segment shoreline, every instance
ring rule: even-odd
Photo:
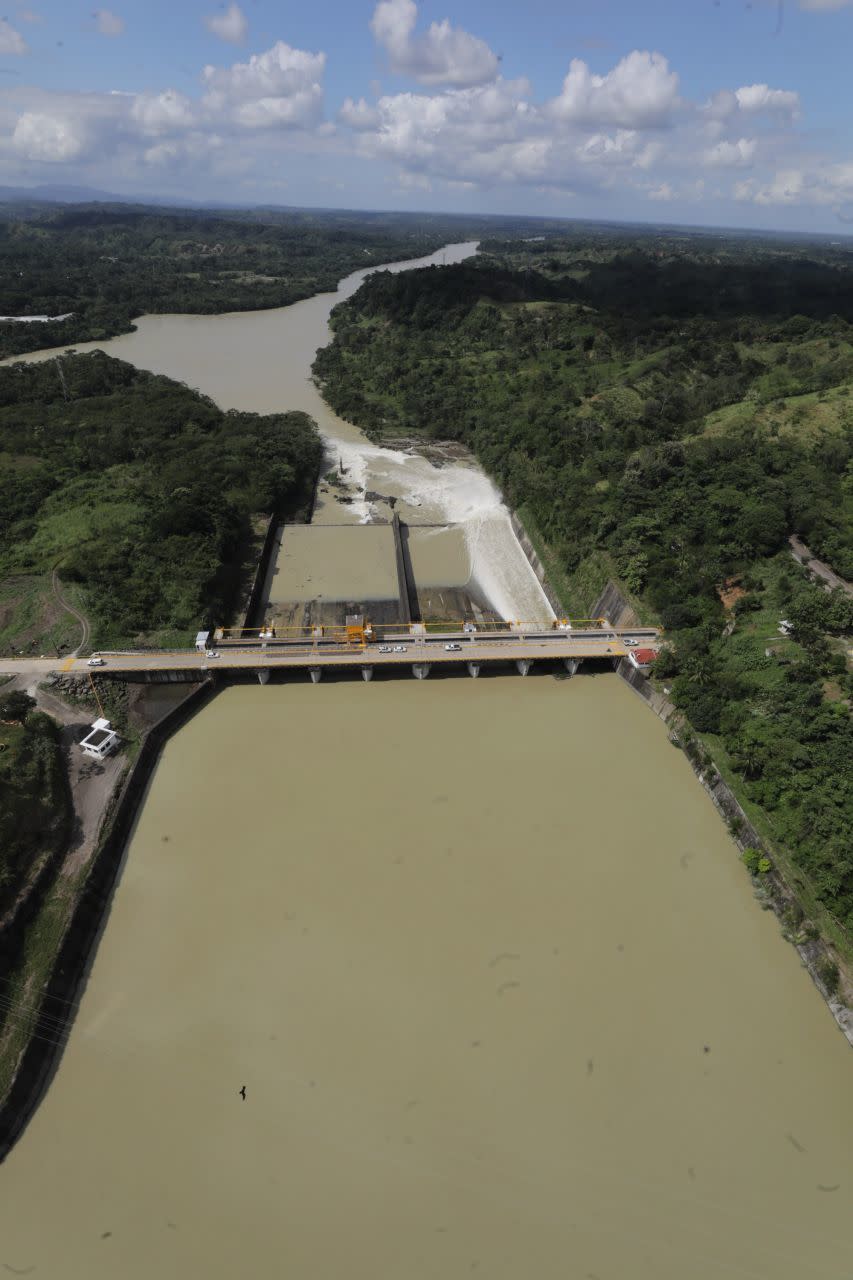
[[[66,927],[25,1048],[14,1071],[11,1085],[0,1107],[0,1161],[1,1165],[26,1129],[58,1069],[66,1043],[74,1025],[76,1012],[97,955],[99,941],[108,923],[114,892],[119,882],[131,836],[153,776],[169,738],[212,699],[220,685],[211,677],[194,687],[181,702],[168,710],[145,732],[137,758],[127,772],[120,789],[108,805],[99,842]],[[46,1011],[46,1006],[69,1011],[58,1016]]]

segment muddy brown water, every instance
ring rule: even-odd
[[[0,1264],[52,1280],[262,1276],[425,1280],[551,1278],[848,1280],[853,1262],[850,1053],[773,918],[759,910],[721,822],[662,726],[617,677],[329,681],[226,690],[168,744],[141,815],[70,1042],[45,1100],[0,1172]]]
[[[772,917],[760,911],[720,820],[661,726],[617,677],[440,679],[399,679],[231,688],[169,742],[144,805],[69,1044],[42,1105],[0,1172],[0,1270],[60,1280],[259,1276],[519,1280],[716,1280],[723,1277],[848,1280],[853,1274],[850,1052]],[[306,375],[334,294],[281,311],[225,317],[143,317],[138,333],[102,345],[115,354],[197,385],[224,405],[263,411],[300,406],[314,413],[356,490],[398,493],[405,518],[460,522],[454,531],[417,534],[411,552],[426,589],[476,579],[505,616],[524,616],[538,601],[494,490],[482,473],[372,446],[326,409]],[[316,520],[351,522],[370,513],[329,494]]]

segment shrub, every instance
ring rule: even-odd
[[[741,856],[743,862],[751,874],[757,874],[761,863],[764,859],[758,849],[750,846],[745,849]]]

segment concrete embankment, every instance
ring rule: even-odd
[[[748,848],[756,849],[774,864],[774,872],[761,880],[768,890],[769,904],[780,919],[794,905],[801,906],[795,892],[778,871],[774,852],[759,835],[731,788],[716,768],[704,748],[672,703],[626,657],[616,667],[618,674],[669,727],[671,741],[682,748],[696,776],[728,827],[735,845],[741,853]],[[820,938],[794,943],[801,959],[849,1043],[853,1046],[853,1011],[829,993],[820,975],[822,963],[835,960],[827,946]],[[636,616],[628,601],[611,580],[592,606],[592,616],[605,617],[615,626],[636,625]]]
[[[166,739],[189,720],[214,695],[217,686],[211,678],[195,688],[146,732],[140,751],[107,818],[99,848],[64,937],[27,1046],[6,1099],[0,1109],[0,1163],[4,1159],[22,1133],[45,1092],[58,1065],[108,915],[112,895],[119,876],[127,843]]]
[[[399,597],[400,617],[401,622],[407,625],[420,619],[417,594],[407,550],[404,546],[400,519],[398,514],[394,512],[392,520]]]
[[[511,526],[525,556],[546,597],[550,606],[558,618],[564,616],[565,610],[548,581],[546,571],[521,520],[515,512],[511,510],[510,514]]]
[[[244,628],[257,627],[261,624],[267,576],[273,551],[277,545],[276,534],[280,521],[273,514],[269,519],[247,603],[242,624]]]

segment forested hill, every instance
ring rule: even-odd
[[[307,508],[322,458],[322,446],[313,421],[301,412],[266,416],[220,410],[213,402],[182,385],[96,352],[55,361],[0,367],[0,645],[49,644],[38,615],[46,610],[43,587],[55,566],[93,624],[93,643],[100,647],[142,639],[186,642],[204,620],[224,620],[233,605],[241,557],[252,538],[252,516],[274,512],[284,517]]]
[[[808,584],[788,553],[788,534],[798,533],[845,577],[853,575],[853,282],[847,255],[836,251],[817,259],[786,249],[746,246],[644,251],[633,244],[598,246],[555,239],[534,247],[507,245],[501,257],[416,273],[374,276],[332,315],[336,341],[318,356],[314,370],[332,407],[376,436],[419,433],[465,441],[494,475],[549,557],[568,609],[583,615],[609,575],[622,582],[644,614],[664,622],[673,645],[658,665],[675,698],[774,838],[789,846],[809,889],[853,933],[853,800],[850,702],[853,686],[841,636],[853,632],[852,603]],[[782,617],[793,623],[793,636],[783,643],[777,628]]]

